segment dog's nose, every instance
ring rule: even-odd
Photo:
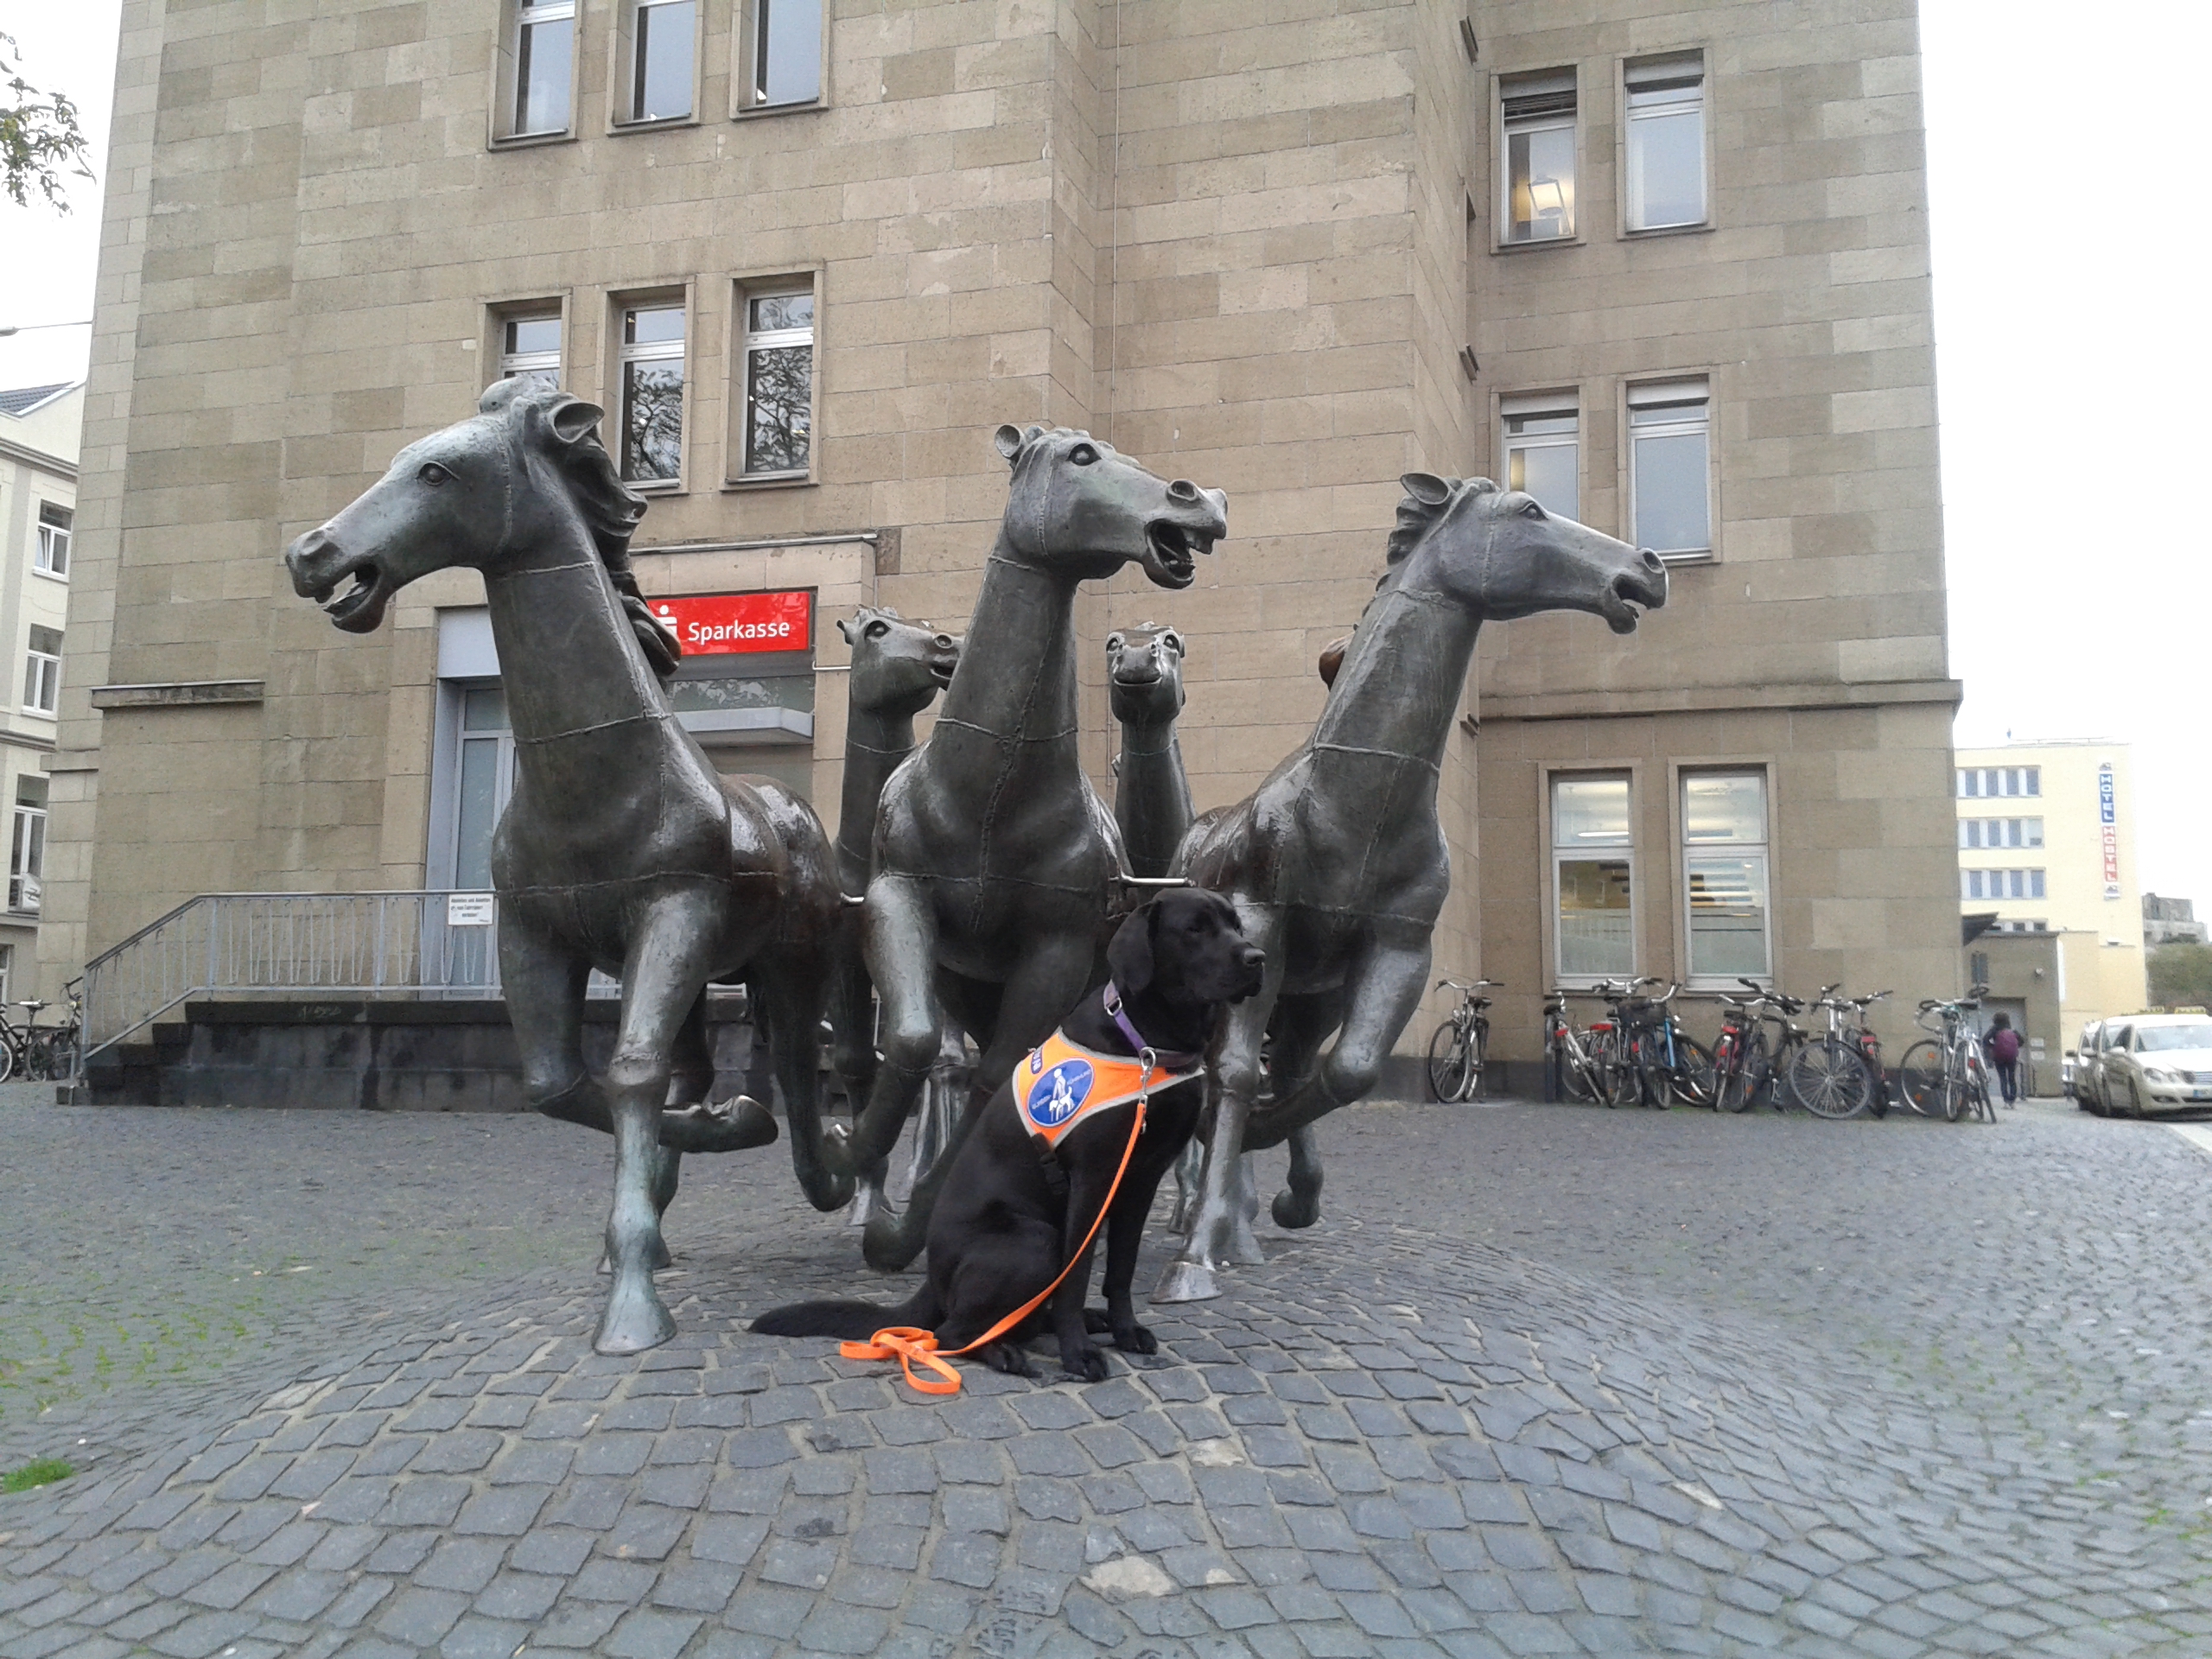
[[[1243,966],[1255,974],[1263,971],[1265,960],[1264,952],[1257,947],[1246,945],[1240,959]]]

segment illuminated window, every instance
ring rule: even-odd
[[[1771,972],[1766,779],[1763,771],[1685,773],[1681,780],[1685,893],[1688,899],[1688,967],[1692,981],[1732,981],[1741,976],[1763,980]]]
[[[1625,775],[1555,777],[1552,783],[1552,829],[1557,970],[1562,983],[1634,974],[1635,954],[1631,909],[1632,849],[1630,780]]]
[[[1572,238],[1576,231],[1577,93],[1575,72],[1569,69],[1512,77],[1501,82],[1504,165],[1502,179],[1502,242],[1521,244]]]

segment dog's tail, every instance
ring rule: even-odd
[[[831,1300],[798,1303],[772,1309],[755,1319],[748,1327],[753,1332],[781,1337],[830,1337],[849,1340],[861,1340],[888,1326],[918,1325],[925,1328],[934,1325],[934,1299],[925,1285],[905,1304],[890,1307],[854,1300]]]

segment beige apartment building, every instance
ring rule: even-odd
[[[0,691],[14,690],[0,705],[0,798],[7,802],[9,842],[6,890],[0,908],[0,1004],[40,995],[37,940],[41,903],[49,781],[44,766],[54,752],[71,569],[79,441],[84,407],[82,383],[63,382],[0,391],[0,641],[6,642],[6,658],[0,665]]]
[[[1969,942],[1992,963],[2012,960],[2002,935],[2055,935],[2043,976],[2050,977],[2060,1031],[2036,1034],[2063,1037],[2069,1047],[2087,1021],[2141,1010],[2147,998],[2143,907],[2137,870],[2130,747],[2107,739],[2014,743],[1955,751],[1959,902],[1964,916],[1986,922],[1996,940]],[[1999,976],[1992,985],[2000,994],[2017,989]]]
[[[1916,22],[1912,0],[1792,4],[1284,0],[484,0],[191,9],[127,0],[85,460],[46,899],[48,976],[60,976],[195,893],[471,887],[507,762],[480,583],[456,573],[417,584],[378,636],[344,636],[287,588],[279,550],[359,493],[408,438],[461,417],[503,372],[537,374],[607,408],[608,442],[652,505],[638,538],[639,580],[700,642],[678,697],[718,764],[794,779],[834,817],[843,736],[839,616],[865,600],[953,626],[965,618],[1006,493],[989,433],[1002,420],[1080,425],[1169,474],[1228,491],[1230,533],[1188,593],[1160,594],[1132,573],[1084,595],[1086,760],[1109,787],[1103,640],[1112,627],[1157,618],[1191,639],[1183,747],[1201,807],[1236,799],[1307,732],[1323,702],[1316,655],[1361,614],[1407,470],[1493,475],[1669,557],[1674,598],[1627,639],[1575,614],[1491,626],[1443,769],[1456,897],[1436,939],[1438,971],[1503,978],[1502,1050],[1534,1056],[1540,988],[1620,972],[1948,993],[1959,975],[1949,725]]]

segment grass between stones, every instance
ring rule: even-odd
[[[13,1494],[68,1478],[75,1472],[71,1465],[56,1459],[38,1459],[0,1476],[0,1493]]]

